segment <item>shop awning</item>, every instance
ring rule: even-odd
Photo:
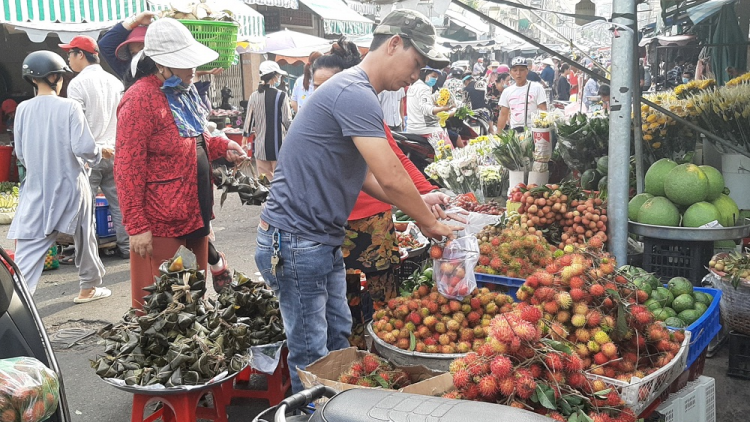
[[[349,35],[365,35],[373,33],[374,22],[371,20],[362,16],[358,13],[350,8],[341,0],[301,0],[299,1],[309,8],[322,19],[324,27],[324,33],[327,35],[334,35],[338,34]]]
[[[207,0],[206,2],[213,11],[228,10],[233,14],[239,25],[238,37],[238,41],[246,41],[257,42],[262,40],[265,35],[264,16],[240,0]],[[159,11],[171,9],[170,0],[148,0],[149,9],[153,11]]]
[[[487,37],[489,33],[489,24],[485,23],[480,19],[475,16],[466,16],[460,11],[454,9],[452,4],[444,14],[447,16],[458,25],[475,34],[478,39]]]
[[[0,12],[0,23],[8,24],[12,31],[25,31],[33,42],[42,42],[49,33],[56,33],[62,41],[67,42],[76,35],[85,34],[97,38],[100,32],[107,29],[130,15],[138,13],[146,9],[145,0],[62,0],[52,1],[30,0],[3,0]]]
[[[735,0],[712,0],[693,7],[687,10],[687,15],[695,26],[702,21],[713,16],[718,13],[724,6],[735,2]]]
[[[294,9],[298,9],[299,7],[298,0],[244,0],[245,3],[251,5],[258,5],[276,7]]]

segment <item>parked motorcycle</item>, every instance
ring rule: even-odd
[[[352,422],[415,421],[430,420],[444,422],[464,422],[468,420],[486,421],[549,422],[553,419],[522,409],[490,403],[452,399],[396,392],[391,390],[367,389],[352,389],[337,393],[329,387],[316,386],[289,397],[276,406],[270,408],[258,415],[252,422]],[[325,396],[330,399],[311,414],[292,416],[286,416],[292,411],[302,410],[309,403]],[[274,420],[264,419],[266,414],[274,414]]]

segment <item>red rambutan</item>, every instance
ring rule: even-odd
[[[513,369],[513,365],[509,358],[502,355],[494,357],[490,364],[490,369],[491,373],[499,379],[501,379],[507,376],[511,373]]]

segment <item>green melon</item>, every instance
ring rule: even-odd
[[[679,313],[677,316],[680,319],[688,326],[690,325],[700,318],[701,314],[697,310],[689,309],[690,310],[685,310]]]
[[[726,195],[720,194],[718,198],[712,201],[712,204],[717,208],[720,215],[719,223],[725,227],[731,227],[736,225],[736,220],[738,220],[740,215],[739,208],[733,199]]]
[[[664,180],[664,190],[666,197],[670,199],[674,204],[688,206],[706,199],[708,188],[708,179],[704,172],[697,166],[693,164],[681,164],[669,171]]]
[[[645,201],[638,211],[638,223],[663,226],[678,226],[680,222],[680,214],[678,210],[672,202],[666,198],[657,196],[654,197]]]
[[[649,199],[655,197],[651,194],[645,192],[640,194],[635,195],[630,201],[628,205],[628,218],[632,221],[638,221],[638,212],[641,206]]]
[[[694,298],[695,296],[696,303],[702,303],[706,305],[706,306],[710,306],[711,303],[713,299],[713,296],[709,294],[702,292],[694,292]]]
[[[701,316],[706,312],[708,308],[706,304],[699,302],[695,302],[694,307],[695,310],[699,312]]]
[[[667,285],[669,291],[675,298],[681,295],[686,294],[693,295],[693,286],[690,281],[683,277],[675,277],[669,280]]]
[[[602,192],[607,191],[608,187],[608,178],[605,174],[599,181],[597,187],[600,192]]]
[[[690,206],[684,214],[682,223],[684,227],[699,227],[710,222],[720,220],[721,217],[718,209],[713,204],[703,201],[702,202],[698,202]]]
[[[684,321],[677,317],[669,317],[671,318],[667,318],[664,322],[666,325],[670,327],[681,328],[687,327],[687,326]]]
[[[721,173],[716,168],[706,165],[702,165],[698,167],[707,175],[708,181],[708,192],[706,197],[706,201],[712,201],[718,198],[723,191],[725,182],[723,177]]]
[[[589,169],[582,173],[580,180],[581,188],[585,190],[594,190],[597,188],[597,184],[599,179],[599,175],[595,169]]]
[[[597,165],[596,169],[601,175],[606,176],[607,176],[608,172],[608,156],[604,156],[600,157],[597,161]]]
[[[672,307],[678,314],[683,311],[695,308],[695,300],[691,294],[682,294],[674,298],[673,302]]]
[[[645,175],[644,182],[644,192],[657,196],[665,196],[664,183],[665,178],[670,171],[677,166],[677,163],[667,158],[664,158],[659,160],[649,167]]]

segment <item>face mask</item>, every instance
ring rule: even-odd
[[[192,83],[186,84],[178,77],[176,75],[172,75],[172,76],[168,78],[164,81],[162,86],[162,90],[168,89],[179,93],[183,93],[189,91]]]
[[[280,78],[279,80],[276,81],[273,85],[274,88],[278,88],[281,82]]]
[[[687,78],[682,78],[682,82],[684,83],[688,83],[689,81],[689,79]]]
[[[425,82],[427,86],[432,87],[436,84],[437,80],[437,78],[431,77],[432,78],[428,78]]]

